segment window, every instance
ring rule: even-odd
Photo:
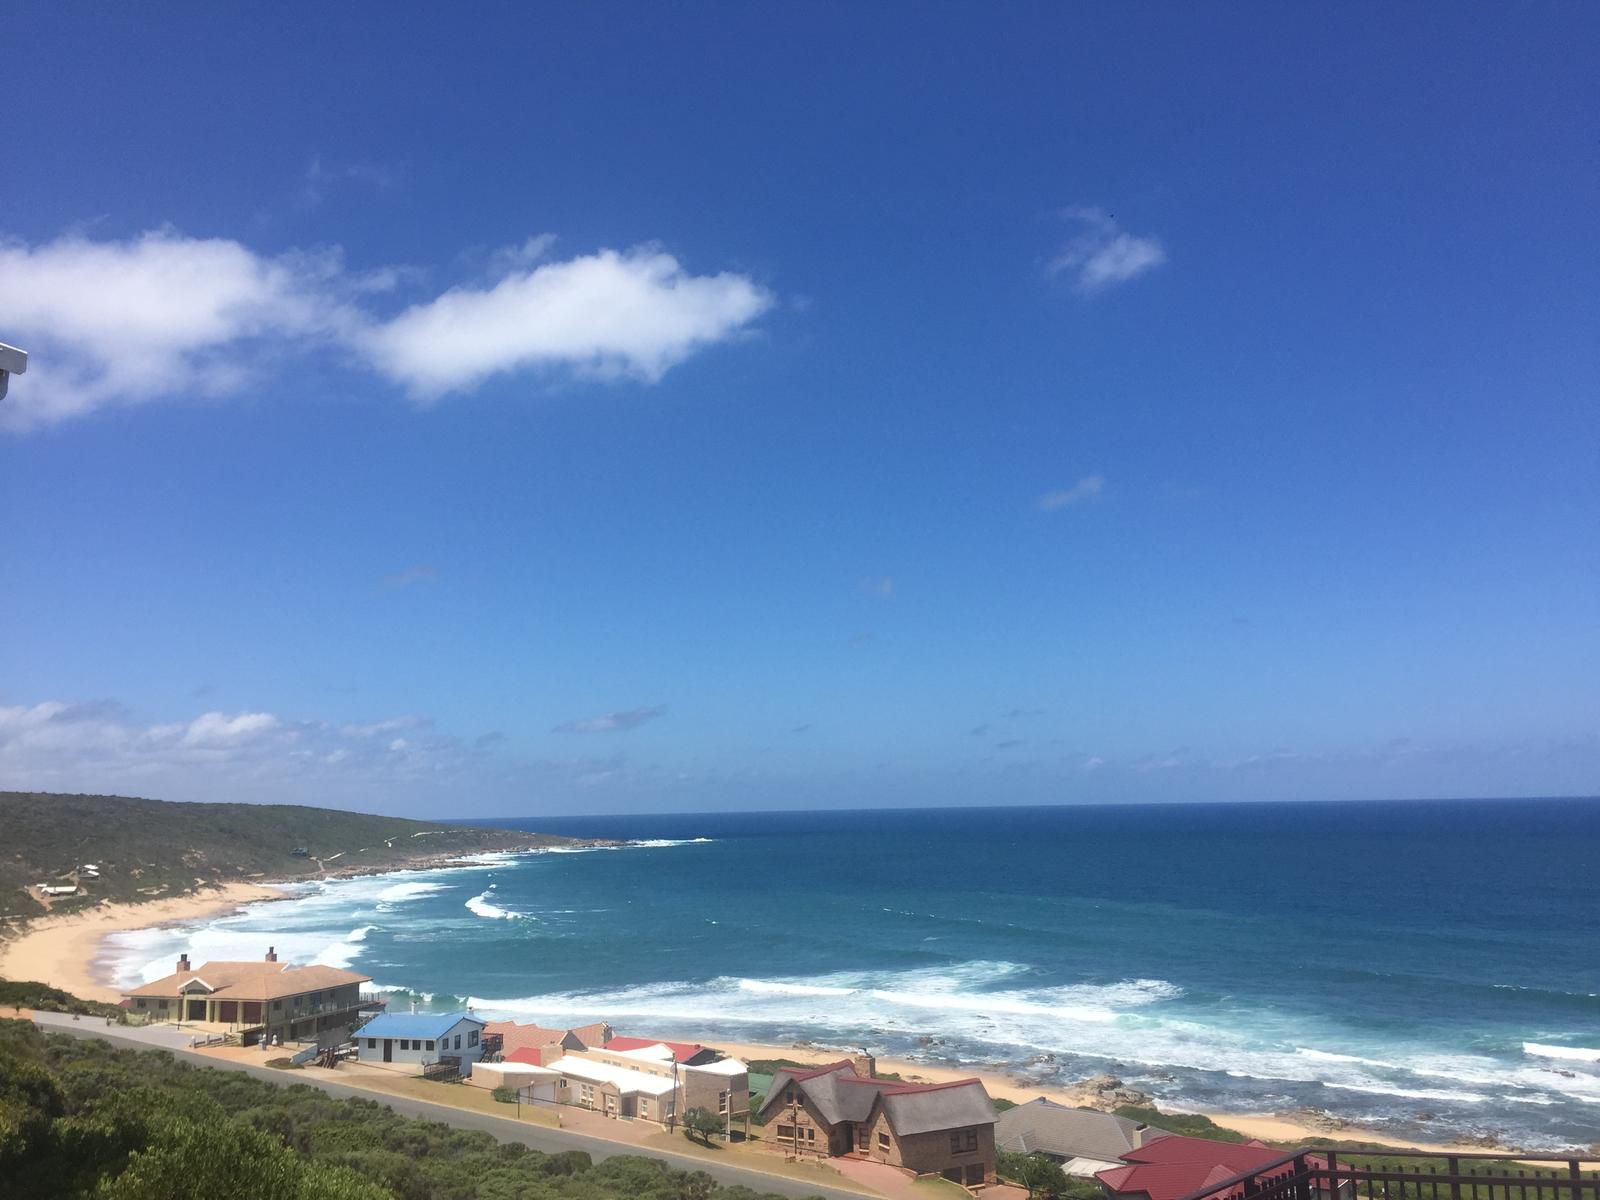
[[[411,1050],[410,1040],[408,1039],[400,1039],[399,1048],[403,1051]]]
[[[559,1090],[563,1091],[568,1090],[568,1080],[564,1077],[559,1079]]]
[[[967,1151],[976,1151],[978,1147],[978,1135],[976,1130],[968,1130],[965,1136],[965,1147]]]
[[[648,1118],[649,1114],[649,1098],[641,1098],[639,1102],[639,1116]]]
[[[878,1148],[883,1151],[888,1151],[890,1148],[890,1136],[885,1132],[878,1133]]]
[[[727,1114],[729,1107],[729,1093],[726,1091],[719,1091],[718,1110],[719,1114]]]
[[[776,1137],[780,1140],[793,1141],[795,1136],[795,1127],[792,1125],[778,1124]]]
[[[857,1149],[862,1152],[868,1151],[870,1147],[870,1134],[868,1129],[864,1126],[857,1126]]]
[[[812,1126],[804,1126],[802,1129],[803,1138],[809,1143],[815,1143],[816,1139],[816,1128]]]
[[[164,1010],[168,1009],[169,1003],[167,999],[161,999],[157,1001],[159,1010]]]
[[[368,1049],[376,1049],[378,1039],[370,1037],[366,1039]]]
[[[953,1133],[949,1135],[950,1137],[950,1151],[954,1153],[962,1152],[963,1144],[962,1134],[958,1133]]]
[[[135,1005],[139,1008],[145,1008],[147,1003],[144,998],[138,998]]]
[[[475,1030],[471,1030],[468,1034],[468,1047],[473,1047],[479,1045],[479,1031]]]
[[[454,1049],[460,1050],[461,1048],[462,1041],[460,1033],[454,1036]]]
[[[786,1088],[784,1102],[785,1104],[792,1105],[796,1103],[796,1089],[792,1084]]]
[[[432,1052],[435,1048],[435,1042],[432,1040],[428,1040],[425,1044],[425,1049]]]

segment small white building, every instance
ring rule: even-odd
[[[569,1054],[549,1064],[549,1068],[558,1073],[557,1098],[559,1102],[593,1109],[611,1117],[638,1118],[666,1124],[676,1119],[674,1079]]]
[[[360,1062],[430,1065],[446,1057],[459,1058],[465,1075],[480,1056],[484,1021],[463,1011],[448,1013],[382,1014],[355,1032],[354,1037]]]

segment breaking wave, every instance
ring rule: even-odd
[[[510,911],[491,902],[490,898],[496,889],[491,885],[488,889],[466,901],[464,906],[480,917],[492,919],[520,919],[522,914]]]

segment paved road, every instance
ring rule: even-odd
[[[305,1082],[339,1098],[359,1098],[380,1101],[401,1115],[446,1123],[454,1127],[484,1131],[503,1141],[517,1141],[539,1151],[584,1150],[596,1161],[616,1155],[632,1155],[660,1159],[679,1169],[703,1171],[725,1185],[741,1184],[756,1191],[797,1198],[821,1196],[826,1200],[864,1200],[865,1193],[839,1188],[828,1188],[746,1168],[710,1163],[699,1157],[654,1149],[644,1149],[569,1131],[538,1126],[420,1100],[377,1093],[325,1079],[217,1059],[165,1043],[171,1040],[150,1036],[171,1030],[108,1027],[91,1017],[76,1022],[62,1014],[38,1013],[34,1018],[42,1029],[88,1039],[99,1038],[118,1046],[142,1050],[164,1049],[187,1062],[214,1069],[237,1070],[278,1086]]]

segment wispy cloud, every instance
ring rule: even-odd
[[[483,286],[454,288],[388,317],[373,310],[375,296],[415,282],[414,268],[350,272],[337,250],[267,256],[229,238],[190,238],[171,230],[155,230],[124,240],[91,240],[75,233],[38,245],[0,239],[0,305],[8,334],[32,351],[29,374],[15,382],[0,412],[0,428],[18,431],[51,425],[112,407],[169,399],[210,399],[239,392],[270,369],[285,377],[310,350],[335,347],[423,401],[476,387],[494,375],[530,370],[566,370],[587,377],[652,382],[701,349],[737,336],[773,304],[773,296],[750,278],[736,274],[695,275],[660,249],[604,250],[559,261],[540,261],[553,243],[545,234],[495,257],[496,281]]]
[[[395,168],[369,162],[355,162],[341,165],[327,163],[319,156],[314,156],[307,165],[296,200],[296,206],[304,212],[319,207],[331,192],[346,183],[358,183],[379,191],[388,191],[397,186],[401,173]]]
[[[1131,280],[1166,262],[1166,252],[1160,240],[1153,236],[1136,236],[1123,231],[1113,215],[1097,207],[1075,207],[1064,210],[1063,216],[1077,225],[1080,230],[1048,265],[1048,274],[1071,276],[1078,291],[1086,295],[1095,294],[1111,286]]]
[[[393,589],[406,587],[421,583],[431,583],[437,579],[439,573],[433,566],[426,564],[416,564],[401,570],[384,575],[379,582],[383,587]]]
[[[358,725],[291,719],[267,711],[210,711],[175,721],[142,722],[122,706],[111,702],[78,703],[49,700],[29,705],[0,706],[0,786],[80,791],[97,785],[123,793],[136,781],[154,781],[163,788],[207,797],[234,787],[259,788],[274,779],[290,791],[266,789],[271,798],[320,795],[323,785],[354,784],[359,788],[405,780],[437,781],[481,758],[484,751],[451,736],[431,733],[431,719],[410,715]]]
[[[1092,474],[1083,477],[1068,487],[1047,492],[1037,498],[1036,507],[1041,511],[1048,512],[1099,501],[1106,484],[1105,476],[1098,474]]]
[[[895,580],[889,576],[864,577],[858,584],[860,590],[866,595],[885,601],[894,599],[896,592]]]
[[[584,734],[629,731],[647,722],[664,716],[667,710],[665,704],[621,711],[565,721],[553,727],[552,732]]]

